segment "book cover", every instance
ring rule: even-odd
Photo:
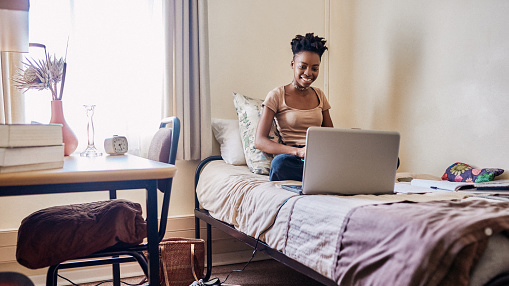
[[[62,124],[0,124],[0,147],[18,147],[59,145],[63,143],[62,135]]]
[[[57,161],[55,162],[48,162],[44,163],[28,164],[21,165],[5,166],[0,166],[0,174],[3,173],[21,172],[26,171],[34,171],[39,170],[54,169],[63,168],[64,162],[65,161]]]
[[[51,146],[27,147],[16,147],[10,148],[0,147],[0,166],[12,166],[32,164],[62,161],[64,160],[64,145],[63,144],[59,145]]]

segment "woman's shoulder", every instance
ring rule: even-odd
[[[320,104],[324,110],[330,109],[331,107],[325,94],[320,88],[314,87],[313,88],[318,96],[320,101]]]
[[[284,95],[284,86],[279,86],[281,87],[277,87],[270,91],[269,91],[268,95],[280,97]]]
[[[269,101],[281,102],[284,96],[284,86],[279,87],[275,88],[268,93],[265,100],[266,102]]]
[[[315,90],[315,91],[320,97],[324,97],[325,95],[325,94],[320,88],[316,87],[310,87]]]

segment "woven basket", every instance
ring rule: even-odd
[[[189,286],[192,282],[203,278],[204,266],[204,258],[205,254],[204,249],[204,239],[180,238],[171,238],[167,239],[163,239],[159,244],[160,266],[160,286]]]

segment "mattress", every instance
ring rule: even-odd
[[[466,194],[455,192],[434,192],[423,194],[367,195],[346,196],[326,195],[301,196],[280,187],[290,181],[270,182],[268,176],[252,174],[246,166],[233,166],[220,160],[210,162],[201,173],[197,188],[197,195],[201,206],[209,211],[210,215],[214,218],[232,225],[238,230],[253,237],[258,238],[289,257],[295,259],[334,281],[334,271],[337,259],[337,247],[341,229],[348,214],[355,208],[368,205],[403,202],[425,202],[445,200],[472,200]],[[497,274],[507,270],[508,261],[497,249],[504,248],[509,249],[509,240],[502,235],[494,235],[490,240],[488,247],[475,269],[469,285],[482,285]]]

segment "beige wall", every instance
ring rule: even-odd
[[[328,0],[258,0],[254,1],[236,0],[208,0],[209,17],[209,36],[210,74],[212,105],[212,117],[237,119],[233,103],[232,92],[240,93],[250,97],[264,99],[268,92],[276,87],[290,83],[293,75],[290,64],[292,59],[290,42],[295,35],[312,32],[325,38],[327,30]],[[326,75],[326,66],[322,65],[319,79],[314,85],[323,89]],[[321,61],[326,62],[327,53]]]
[[[509,53],[509,2],[500,0],[471,1],[459,0],[440,1],[436,0],[416,0],[406,1],[384,0],[357,0],[353,1],[331,1],[330,97],[334,109],[333,118],[336,126],[399,130],[402,134],[401,149],[402,164],[400,170],[432,174],[440,176],[449,165],[457,161],[468,163],[478,167],[497,167],[509,169],[508,126],[509,114],[506,110],[509,106]]]
[[[322,62],[320,81],[314,85],[325,89],[332,106],[331,115],[336,127],[397,130],[402,134],[400,155],[402,160],[400,171],[427,173],[440,176],[449,165],[457,161],[468,163],[477,167],[496,167],[509,169],[509,149],[505,145],[509,138],[507,125],[509,114],[503,110],[509,106],[509,82],[505,79],[509,73],[509,20],[506,16],[509,11],[509,2],[500,0],[470,1],[459,0],[443,1],[412,0],[408,1],[384,0],[294,1],[257,1],[209,0],[209,8],[212,117],[236,118],[230,94],[234,91],[262,99],[271,88],[290,82],[291,78],[289,40],[295,34],[311,31],[327,37],[329,50]]]

